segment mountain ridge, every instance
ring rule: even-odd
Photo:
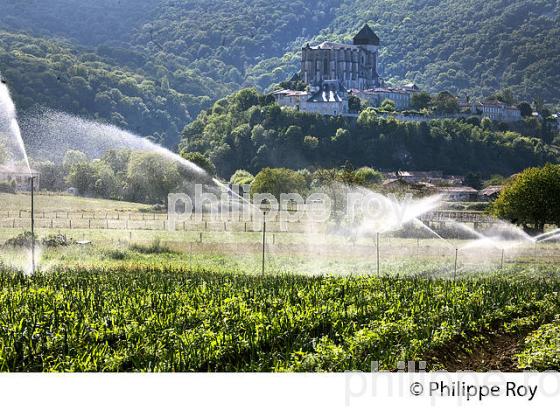
[[[12,91],[24,110],[30,107],[24,101],[39,100],[50,107],[80,114],[95,116],[145,135],[158,132],[134,113],[121,109],[106,114],[88,103],[87,93],[83,100],[64,89],[64,99],[76,99],[77,105],[70,102],[62,104],[59,96],[48,97],[47,91],[52,87],[38,87],[42,77],[28,67],[29,46],[63,48],[62,55],[71,55],[75,65],[102,66],[110,73],[120,72],[129,79],[153,84],[147,98],[130,94],[126,81],[105,81],[124,95],[154,101],[146,105],[149,115],[145,119],[163,117],[152,122],[161,130],[156,137],[168,146],[174,145],[183,126],[214,101],[246,86],[266,90],[299,70],[300,47],[307,42],[335,41],[348,42],[364,23],[369,23],[381,39],[380,66],[382,75],[390,82],[416,81],[423,89],[434,92],[447,90],[460,95],[485,96],[509,87],[520,100],[539,100],[559,105],[560,73],[560,2],[553,0],[403,0],[298,0],[289,4],[268,2],[264,0],[225,0],[218,4],[205,0],[99,0],[93,5],[80,0],[51,0],[48,4],[35,0],[23,3],[0,0],[0,68],[12,85]],[[83,79],[96,94],[107,92],[94,78],[84,74]],[[68,61],[60,55],[52,61],[45,62],[44,71],[63,71],[58,60]],[[184,113],[176,114],[174,98],[179,98],[185,105]],[[13,44],[14,33],[27,39]],[[174,119],[158,112],[173,112]],[[26,87],[26,82],[37,83],[34,87]],[[121,99],[117,98],[113,105],[119,106]]]

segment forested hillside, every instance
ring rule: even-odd
[[[368,166],[383,169],[431,170],[435,168],[450,174],[464,175],[469,172],[477,172],[487,176],[494,174],[510,175],[530,166],[541,165],[547,162],[559,162],[560,156],[558,149],[544,143],[541,139],[525,137],[515,132],[500,130],[497,124],[485,126],[467,121],[448,120],[425,122],[401,122],[390,117],[386,119],[370,108],[363,111],[356,121],[339,117],[324,117],[320,115],[280,109],[269,97],[257,94],[254,90],[245,89],[225,99],[217,101],[210,111],[203,113],[184,130],[182,148],[188,151],[202,152],[214,162],[220,176],[228,178],[237,168],[255,172],[265,167],[285,167],[294,169],[343,166],[349,161],[354,167]]]
[[[65,111],[99,117],[145,135],[155,134],[170,146],[175,144],[184,125],[215,100],[245,86],[256,85],[263,90],[299,70],[299,50],[302,45],[326,40],[349,41],[358,28],[367,21],[382,39],[381,72],[391,82],[414,80],[429,91],[448,90],[455,93],[474,95],[488,95],[509,86],[520,100],[540,99],[550,103],[559,103],[560,75],[560,2],[553,0],[303,0],[288,2],[272,2],[265,0],[100,0],[93,2],[82,0],[32,0],[26,1],[0,0],[0,70],[8,80],[21,108],[25,109],[36,102]],[[79,87],[68,87],[59,78],[74,81]],[[132,104],[124,97],[141,99]],[[49,83],[48,76],[55,76],[56,83]]]
[[[179,93],[165,84],[155,80],[148,75],[117,66],[109,59],[104,59],[83,49],[74,48],[71,44],[22,35],[15,35],[0,31],[0,62],[1,74],[10,87],[20,110],[32,109],[36,104],[88,117],[99,118],[144,135],[151,135],[169,144],[177,143],[178,133],[191,118],[190,110],[197,109],[210,99]]]

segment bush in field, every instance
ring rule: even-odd
[[[127,252],[119,249],[110,249],[112,250],[108,250],[105,254],[107,258],[114,260],[120,261],[128,259],[131,255]]]
[[[531,226],[538,231],[543,231],[546,224],[555,224],[560,226],[560,165],[548,164],[541,168],[528,168],[510,181],[492,206],[492,213],[497,217],[509,220],[514,223],[526,227]]]
[[[160,238],[155,238],[150,245],[133,244],[130,246],[130,250],[143,254],[156,254],[171,253],[175,253],[167,246],[162,244]]]
[[[73,245],[75,241],[62,234],[52,234],[54,235],[49,235],[39,240],[38,236],[35,234],[35,244],[44,246],[52,248]],[[31,248],[33,241],[33,236],[31,232],[27,231],[9,239],[5,242],[4,246],[9,247],[14,247]]]
[[[63,234],[53,234],[41,239],[41,245],[51,248],[70,246],[76,242]]]
[[[5,242],[4,246],[8,247],[12,247],[30,248],[32,247],[33,239],[33,234],[28,231],[20,234],[14,237],[10,238]],[[35,234],[35,239],[37,242],[37,237]]]

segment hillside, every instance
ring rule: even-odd
[[[560,89],[560,2],[553,0],[303,0],[286,3],[261,0],[223,0],[219,4],[206,0],[101,0],[94,2],[79,0],[61,0],[16,2],[0,0],[0,69],[6,76],[21,107],[27,110],[32,102],[92,117],[96,116],[144,135],[154,134],[169,146],[175,144],[184,125],[215,100],[245,86],[255,85],[264,90],[299,70],[299,49],[303,44],[329,40],[348,41],[361,25],[368,21],[382,40],[381,73],[390,81],[412,80],[430,91],[447,90],[461,94],[484,95],[509,87],[519,99],[539,99],[556,104],[560,103],[556,90]],[[67,87],[57,82],[43,87],[46,72],[62,78],[81,77],[84,81],[76,79],[83,87]],[[106,93],[119,94],[141,99],[144,106],[133,108],[119,96],[108,103]],[[76,76],[70,67],[85,69]]]
[[[324,167],[329,168],[343,166],[350,162],[353,167],[370,166],[381,169],[397,170],[401,169],[427,171],[435,168],[454,175],[463,175],[469,172],[477,172],[485,176],[495,174],[510,175],[531,166],[542,165],[547,162],[557,163],[560,159],[559,151],[537,138],[530,138],[511,131],[502,131],[495,127],[487,128],[464,121],[444,120],[435,120],[428,122],[402,122],[390,117],[385,120],[372,109],[363,110],[356,121],[337,117],[325,117],[315,114],[280,109],[276,104],[271,104],[270,99],[251,90],[245,89],[215,103],[211,110],[203,113],[185,128],[181,146],[188,151],[198,151],[204,153],[214,162],[220,176],[227,178],[238,169],[256,172],[265,167],[285,167],[295,169]]]

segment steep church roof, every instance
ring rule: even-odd
[[[369,26],[368,24],[365,24],[363,28],[354,36],[353,41],[353,45],[374,45],[378,46],[380,43],[380,39],[375,33]]]

